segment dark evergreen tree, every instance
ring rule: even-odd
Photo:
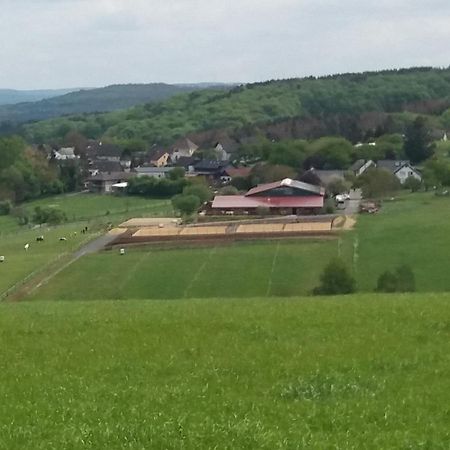
[[[425,160],[432,156],[434,152],[434,145],[429,130],[423,117],[417,117],[412,124],[407,127],[406,132],[404,146],[404,150],[405,154],[414,164]]]

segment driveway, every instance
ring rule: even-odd
[[[362,199],[362,194],[361,189],[354,189],[356,190],[351,190],[349,194],[350,198],[346,201],[345,211],[345,215],[354,215],[358,213],[360,204]]]

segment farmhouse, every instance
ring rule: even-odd
[[[89,177],[87,181],[87,185],[90,192],[99,193],[110,193],[114,190],[113,186],[117,184],[122,185],[127,182],[127,180],[133,176],[133,174],[129,172],[115,172],[111,173],[100,173],[94,176]]]
[[[163,167],[167,166],[170,156],[168,152],[163,149],[156,149],[151,152],[149,156],[149,160],[150,164],[156,167]]]
[[[369,168],[373,168],[376,166],[374,162],[374,161],[371,160],[359,159],[352,165],[350,169],[354,175],[358,177],[368,170]]]
[[[317,212],[323,207],[325,191],[323,188],[288,178],[277,182],[260,185],[250,190],[245,195],[215,196],[211,209],[224,212],[229,211],[245,213],[254,213],[259,208],[265,208],[269,209],[271,214],[308,214]]]
[[[381,160],[377,162],[377,168],[388,170],[390,172],[398,178],[401,184],[404,184],[408,177],[412,177],[420,181],[422,180],[422,176],[418,170],[410,164],[408,160],[399,161],[393,160]]]
[[[172,162],[177,161],[181,157],[191,157],[199,147],[188,138],[182,138],[173,145],[171,155]]]

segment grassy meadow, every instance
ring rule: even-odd
[[[10,450],[113,449],[299,449],[448,449],[450,445],[448,374],[450,370],[450,295],[426,295],[405,296],[360,295],[343,298],[285,299],[98,302],[29,302],[0,305],[0,448]]]
[[[80,260],[61,273],[46,286],[35,292],[33,298],[46,300],[105,299],[146,299],[230,297],[262,297],[307,295],[317,284],[320,273],[331,257],[339,255],[345,260],[356,278],[359,290],[367,292],[373,291],[378,277],[385,269],[392,269],[401,264],[409,264],[415,273],[418,292],[439,292],[450,291],[449,249],[450,245],[450,198],[436,196],[430,193],[410,194],[403,193],[395,201],[385,201],[380,214],[360,216],[355,230],[343,233],[338,239],[317,241],[306,240],[267,241],[255,243],[237,243],[230,246],[172,249],[148,247],[129,249],[124,257],[120,257],[117,251],[104,252],[88,256]]]
[[[12,216],[0,216],[0,255],[5,256],[6,262],[0,265],[0,296],[6,291],[32,274],[44,270],[50,264],[65,256],[69,255],[86,242],[104,232],[109,223],[116,224],[128,218],[142,215],[147,216],[165,216],[173,214],[169,201],[163,200],[151,200],[133,197],[129,198],[88,194],[62,196],[52,197],[25,204],[24,208],[32,212],[35,206],[49,206],[58,207],[66,213],[68,220],[65,224],[53,227],[20,226]],[[36,243],[35,238],[43,234],[46,240],[42,243]],[[87,225],[90,232],[85,236],[80,233],[81,229]],[[23,246],[27,243],[31,244],[30,250],[26,253]],[[67,237],[67,242],[60,242],[59,237]]]

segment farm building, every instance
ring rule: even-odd
[[[324,201],[325,190],[320,187],[288,178],[277,182],[260,185],[250,190],[244,195],[216,196],[213,201],[212,206],[213,211],[220,211],[224,212],[231,211],[238,213],[253,213],[260,208],[265,208],[269,209],[271,214],[287,215],[290,214],[309,214],[317,212],[323,207]]]

